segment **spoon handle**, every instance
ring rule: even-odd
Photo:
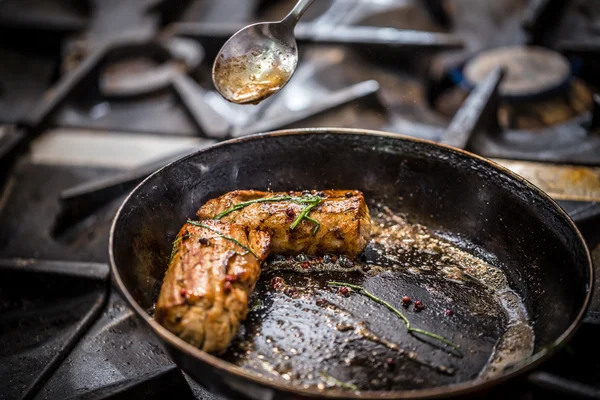
[[[285,18],[280,22],[290,27],[294,27],[298,22],[301,17],[304,13],[315,0],[299,0],[295,6]]]

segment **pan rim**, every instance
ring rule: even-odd
[[[109,259],[112,278],[118,290],[130,306],[149,326],[153,332],[172,347],[214,368],[223,370],[239,379],[249,380],[256,385],[310,398],[390,399],[423,399],[442,398],[466,395],[492,388],[522,375],[538,366],[567,344],[581,325],[590,303],[593,290],[594,272],[591,254],[583,236],[574,222],[560,205],[545,192],[521,176],[501,165],[482,156],[454,147],[428,140],[390,132],[352,128],[320,127],[288,129],[254,134],[217,143],[176,160],[155,171],[135,187],[123,201],[113,219],[109,234]],[[235,144],[272,137],[314,135],[327,134],[358,135],[382,137],[420,143],[442,148],[448,151],[472,158],[493,168],[523,184],[555,207],[557,212],[564,217],[576,235],[585,252],[589,276],[586,296],[578,314],[566,330],[549,345],[541,349],[511,371],[493,379],[477,382],[472,380],[430,388],[401,391],[388,391],[350,392],[338,390],[321,391],[317,389],[307,389],[266,379],[203,351],[193,346],[169,331],[153,319],[132,297],[120,277],[114,255],[114,234],[121,215],[132,196],[151,179],[165,170],[205,152]]]

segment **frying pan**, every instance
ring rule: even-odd
[[[593,269],[585,241],[565,212],[548,196],[522,178],[485,159],[458,149],[400,135],[361,130],[321,128],[272,132],[227,141],[185,157],[155,172],[132,191],[117,213],[110,234],[109,250],[113,279],[126,300],[162,342],[175,363],[210,391],[226,398],[295,399],[320,397],[373,399],[396,398],[434,398],[480,394],[539,365],[567,342],[579,325],[590,301]],[[486,380],[476,379],[491,353],[495,340],[508,323],[500,311],[481,312],[482,289],[449,284],[438,280],[415,280],[407,274],[375,276],[359,283],[396,305],[404,292],[416,296],[429,306],[420,314],[406,309],[414,323],[455,341],[465,353],[460,359],[428,341],[406,333],[401,323],[380,306],[357,294],[339,300],[339,305],[358,319],[368,319],[370,329],[439,365],[449,365],[455,369],[454,376],[439,374],[405,359],[394,366],[392,383],[379,382],[377,390],[356,393],[338,388],[322,391],[315,387],[303,387],[232,363],[233,356],[218,357],[202,352],[170,333],[152,319],[152,310],[159,292],[174,237],[187,218],[193,218],[198,208],[209,199],[235,189],[283,190],[326,189],[359,189],[373,202],[382,202],[434,231],[453,239],[458,247],[500,268],[522,300],[536,336],[532,355]],[[336,379],[347,378],[353,373],[357,383],[374,381],[384,366],[376,361],[389,356],[386,349],[365,346],[359,341],[337,342],[326,335],[332,330],[294,312],[302,307],[281,303],[272,296],[265,300],[267,312],[250,313],[245,331],[252,334],[260,324],[270,340],[279,341],[279,347],[287,352],[294,345],[297,365],[337,362]],[[260,334],[246,360],[249,364],[259,352],[269,350]],[[333,344],[324,358],[316,348],[315,342],[331,339]],[[451,299],[457,312],[451,319],[442,312]],[[338,280],[352,280],[351,273],[341,273]],[[284,327],[279,329],[273,318],[283,309],[277,318]],[[376,354],[375,360],[364,358],[361,354]],[[265,285],[260,281],[256,290],[262,293]],[[288,324],[292,319],[296,330]]]

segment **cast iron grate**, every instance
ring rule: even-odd
[[[14,91],[14,82],[27,80],[27,74],[18,74],[9,86],[0,77],[0,115],[4,122],[19,122],[19,127],[0,137],[1,172],[6,172],[28,142],[53,125],[154,133],[164,135],[200,135],[218,140],[292,126],[348,124],[357,127],[379,128],[439,141],[491,157],[597,165],[600,161],[600,100],[595,94],[590,111],[563,123],[539,130],[505,130],[497,120],[502,97],[498,91],[507,71],[498,68],[465,94],[469,95],[450,121],[433,114],[432,105],[444,91],[456,87],[462,66],[477,51],[491,45],[483,40],[471,46],[475,33],[461,30],[461,20],[438,1],[422,2],[435,27],[428,31],[387,30],[388,38],[382,41],[380,28],[361,26],[391,12],[361,1],[324,1],[298,28],[298,40],[309,49],[289,96],[312,93],[312,105],[305,107],[283,97],[281,102],[267,102],[250,112],[224,103],[207,87],[204,69],[225,39],[248,21],[270,12],[270,1],[247,1],[242,8],[236,0],[177,1],[176,7],[162,1],[86,1],[86,6],[64,1],[63,15],[28,12],[26,19],[12,19],[12,32],[25,32],[34,39],[45,34],[53,45],[64,40],[60,65],[44,56],[35,63],[40,79],[17,101],[6,101],[6,94]],[[130,171],[96,168],[35,165],[22,156],[7,179],[0,214],[3,230],[0,239],[0,287],[2,367],[12,377],[0,387],[2,398],[77,398],[82,399],[163,398],[168,395],[186,399],[210,399],[214,398],[179,371],[116,293],[108,294],[106,256],[108,226],[121,197],[151,172],[182,153]],[[507,24],[515,32],[493,44],[534,44],[554,49],[568,57],[582,79],[597,91],[598,42],[594,7],[587,2],[541,1],[529,1],[520,18]],[[600,367],[585,369],[585,360],[595,364],[591,351],[598,333],[596,317],[600,311],[594,303],[592,316],[569,347],[526,382],[519,381],[490,397],[539,399],[558,393],[575,398],[600,398],[597,384]],[[399,82],[379,74],[376,80],[356,72],[364,56],[378,59],[368,70],[392,65],[393,73],[407,78],[402,88],[411,102],[396,107],[385,90]],[[563,202],[573,217],[589,225],[599,213],[597,203]],[[437,74],[420,76],[414,72],[436,65],[435,55],[459,54]],[[33,112],[25,112],[46,88],[58,68],[63,74]],[[0,8],[0,20],[6,20],[6,14],[19,3],[5,0]],[[23,326],[35,334],[17,338]],[[459,7],[470,7],[469,1],[456,1]],[[496,32],[490,28],[482,37],[493,37]],[[86,35],[71,36],[85,27]],[[110,12],[116,4],[119,18]],[[472,7],[488,7],[479,1]],[[577,23],[583,13],[586,23]]]

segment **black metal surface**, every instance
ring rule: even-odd
[[[4,399],[31,398],[58,367],[99,313],[106,299],[107,289],[108,266],[104,264],[68,263],[64,262],[58,263],[23,260],[0,260],[0,376],[6,377],[0,383],[0,397]]]
[[[37,104],[52,81],[52,76],[57,64],[55,60],[42,54],[7,48],[2,48],[0,52],[0,94],[0,123],[15,123],[30,113],[32,108]],[[11,36],[18,34],[0,31],[0,37],[4,35]]]
[[[226,119],[215,111],[205,100],[207,91],[200,86],[193,78],[183,74],[178,74],[173,81],[173,87],[180,100],[185,106],[186,111],[200,131],[205,132],[207,136],[211,138],[224,139],[229,137],[231,125]]]
[[[113,293],[109,298],[108,303],[99,319],[95,322],[57,370],[36,395],[35,399],[53,399],[80,396],[95,398],[103,398],[97,394],[109,395],[112,385],[120,385],[131,386],[135,379],[160,373],[172,366],[172,362],[164,353],[160,344],[142,327],[139,319],[125,304],[118,295]],[[144,382],[143,378],[139,380],[140,384]],[[143,386],[136,390],[145,390]]]
[[[89,217],[101,207],[118,197],[126,194],[150,174],[171,162],[209,145],[208,141],[204,146],[193,147],[134,169],[123,172],[113,176],[96,180],[88,180],[83,183],[60,192],[60,210],[52,229],[52,236],[58,236],[83,219]]]
[[[139,42],[150,41],[160,27],[176,22],[167,29],[191,28],[191,34],[208,53],[208,58],[192,76],[175,73],[168,61],[150,70],[150,80],[135,88],[152,94],[116,99],[117,92],[101,92],[102,67],[85,72],[80,83],[75,79],[54,108],[47,108],[47,117],[25,123],[32,133],[44,133],[44,126],[56,125],[118,131],[147,132],[163,135],[197,135],[201,133],[220,140],[230,136],[278,128],[276,121],[296,127],[315,126],[345,126],[381,129],[439,141],[453,115],[441,116],[431,106],[439,95],[456,84],[444,70],[443,81],[410,83],[422,73],[422,54],[450,55],[443,68],[454,68],[476,51],[507,44],[534,43],[557,49],[570,58],[574,70],[592,91],[598,92],[598,49],[598,3],[584,0],[571,1],[483,2],[478,1],[442,2],[435,0],[415,5],[426,9],[439,31],[420,19],[402,20],[404,7],[416,7],[409,2],[380,6],[368,1],[324,0],[314,3],[300,26],[301,46],[322,49],[317,59],[342,49],[346,55],[361,49],[362,61],[346,60],[327,67],[330,73],[309,73],[287,97],[282,96],[275,103],[248,113],[216,106],[214,94],[202,76],[211,56],[234,30],[250,21],[282,17],[294,1],[183,0],[173,1],[102,0],[0,1],[0,122],[13,123],[28,119],[50,84],[71,79],[73,68],[116,38],[139,37]],[[0,155],[0,174],[11,176],[0,199],[0,257],[37,257],[41,259],[105,261],[106,234],[118,202],[110,202],[74,225],[76,218],[65,224],[66,232],[55,239],[50,235],[60,209],[59,192],[103,177],[117,185],[119,171],[90,168],[30,165],[25,161],[12,172]],[[600,164],[598,98],[596,94],[593,110],[570,121],[542,129],[498,132],[476,129],[468,148],[484,156],[595,165]],[[137,376],[133,370],[117,382],[112,375],[98,376],[90,392],[83,389],[80,394],[92,398],[144,398],[169,392],[188,399],[190,386],[196,399],[213,398],[187,377],[185,383],[171,365]],[[560,356],[548,371],[551,378],[561,377],[556,387],[578,393],[578,387],[569,387],[569,382],[579,381],[597,388],[599,366],[587,370],[581,367],[594,353],[598,331],[574,337],[583,350],[568,358]],[[339,30],[331,40],[346,42],[334,47],[325,46],[327,30],[338,24],[348,31],[352,24],[393,26],[400,32],[415,27],[429,31],[403,38],[400,50],[380,41],[377,47],[362,42],[372,30],[366,28],[353,37],[342,37]],[[379,82],[379,92],[317,117],[287,102],[294,98],[311,102],[312,107],[332,101],[329,96],[371,78]],[[588,235],[597,235],[598,203],[559,202]],[[557,393],[553,384],[534,385],[513,381],[509,390],[488,398],[509,398],[544,399]],[[8,149],[9,159],[21,156],[27,140],[21,129],[0,143],[0,149]],[[600,304],[596,295],[585,321],[592,325],[600,323]],[[62,376],[66,381],[86,381],[88,368],[71,369]],[[114,187],[110,185],[80,191],[84,206],[97,190],[110,192]],[[55,271],[79,265],[42,262],[36,268]],[[394,61],[385,75],[375,70],[383,58]],[[459,36],[466,47],[462,52],[450,51]],[[324,92],[314,83],[323,81],[334,84]],[[298,67],[314,68],[313,59],[304,59]],[[131,354],[113,352],[110,356],[124,361]],[[318,22],[320,28],[311,33],[309,22]],[[429,99],[420,94],[423,87],[432,92]],[[63,394],[68,397],[79,396],[67,388]],[[141,54],[124,51],[125,58]],[[374,100],[373,112],[364,112]],[[171,89],[165,82],[174,77]],[[142,58],[152,53],[141,51]],[[45,93],[52,102],[53,93]]]
[[[31,114],[24,118],[23,122],[34,135],[40,133],[45,129],[49,127],[52,118],[59,108],[67,101],[69,97],[75,95],[81,90],[82,84],[95,78],[106,61],[106,58],[118,54],[137,54],[146,52],[161,51],[168,52],[163,43],[150,41],[144,37],[138,37],[134,36],[116,39],[106,42],[99,46],[97,50],[86,58],[72,71],[67,76],[60,80],[47,97],[40,101],[35,109]]]
[[[220,22],[243,21],[250,21],[256,14],[256,10],[261,0],[249,0],[242,3],[236,0],[206,0],[204,1],[190,1],[186,6],[179,10],[179,15],[177,20],[186,21]]]
[[[430,14],[435,21],[441,26],[447,29],[451,27],[451,19],[448,14],[444,6],[444,1],[438,0],[427,0],[423,2],[426,9]]]
[[[71,33],[79,31],[86,27],[88,20],[85,8],[80,6],[86,1],[81,2],[73,1],[31,0],[27,1],[15,0],[5,0],[0,3],[0,26],[13,26],[31,29],[43,32],[48,31]]]
[[[498,129],[497,117],[498,97],[498,88],[504,75],[504,71],[500,68],[497,68],[488,75],[476,88],[465,101],[455,116],[444,134],[440,140],[440,143],[463,149],[467,148],[471,138],[476,132],[480,132],[485,128],[494,131]]]
[[[589,347],[596,339],[600,333],[600,326],[586,324],[579,331],[569,346],[562,351],[544,367],[544,371],[537,371],[530,376],[529,380],[534,386],[544,388],[546,396],[557,396],[561,398],[578,399],[600,399],[600,388],[598,384],[600,377],[600,364],[594,350]],[[568,370],[564,369],[565,364],[571,366]]]
[[[534,325],[538,360],[546,358],[561,343],[559,339],[577,319],[588,290],[590,268],[588,256],[582,243],[565,216],[549,201],[532,188],[482,162],[473,159],[461,152],[387,135],[366,135],[357,133],[329,134],[325,131],[292,135],[259,136],[215,147],[175,163],[155,174],[136,190],[124,205],[113,226],[111,247],[113,271],[120,290],[124,292],[136,312],[143,316],[151,308],[163,276],[172,238],[183,222],[209,197],[238,188],[285,190],[311,187],[350,187],[365,191],[366,197],[386,201],[401,199],[400,209],[434,230],[448,231],[471,243],[471,251],[484,249],[507,274],[515,289],[523,296]],[[284,398],[301,398],[309,393],[296,389],[291,396],[288,385],[267,381],[234,371],[228,365],[217,362],[191,346],[186,345],[150,319],[150,326],[163,340],[175,362],[193,377],[216,393],[222,393],[232,398],[262,398],[276,394]],[[452,389],[444,388],[394,394],[407,397],[470,392],[481,388],[479,384],[465,383]],[[211,167],[205,175],[196,174],[198,162]],[[439,327],[446,336],[457,332],[455,326]],[[493,380],[481,386],[488,387],[498,382]],[[440,361],[435,354],[431,354],[432,361]],[[234,153],[237,161],[229,161]]]
[[[9,174],[12,166],[25,147],[26,142],[24,133],[22,131],[14,129],[14,127],[0,127],[0,189],[3,187],[5,180]]]
[[[507,319],[493,295],[480,284],[455,285],[434,273],[425,278],[396,270],[373,276],[359,272],[320,272],[313,270],[307,274],[287,271],[270,271],[265,267],[252,299],[260,299],[261,306],[249,314],[243,333],[222,358],[251,372],[265,374],[264,361],[294,377],[296,387],[320,381],[319,372],[328,371],[341,381],[357,385],[363,391],[405,391],[430,388],[468,381],[480,372],[489,359],[493,346],[507,326]],[[362,286],[401,309],[414,326],[439,333],[460,346],[463,357],[456,357],[427,338],[416,335],[407,335],[403,322],[385,308],[360,295],[340,296],[327,287],[326,281],[344,281]],[[424,366],[379,344],[361,338],[354,328],[360,323],[364,323],[376,335],[398,345],[406,351],[413,351],[418,358],[431,366]],[[296,299],[272,289],[270,282],[275,277],[282,278],[287,286],[301,293]],[[425,310],[416,313],[412,307],[400,307],[402,295],[407,295],[428,305]],[[365,253],[367,265],[384,265],[391,267],[391,263],[370,248]],[[430,260],[422,252],[398,257],[402,262],[427,264]],[[350,331],[340,331],[330,326],[340,323],[351,326]],[[455,371],[451,374],[442,374],[434,368],[444,366]],[[387,368],[385,363],[388,358],[395,360],[395,366]],[[454,313],[451,319],[445,313],[446,308],[452,308]],[[319,301],[325,301],[333,307],[320,307]]]
[[[578,398],[593,399],[600,399],[600,390],[592,386],[579,383],[545,372],[538,372],[533,374],[529,377],[529,381],[535,385],[547,389],[553,393],[558,394],[574,396]]]
[[[559,201],[559,203],[576,223],[585,223],[594,221],[600,217],[600,204],[598,203],[585,202],[573,201]]]
[[[491,158],[508,158],[525,160],[592,165],[598,165],[600,154],[600,139],[597,135],[589,133],[585,127],[591,122],[591,115],[585,115],[563,124],[548,127],[541,132],[533,130],[523,130],[505,131],[498,134],[490,134],[483,132],[474,136],[469,149],[473,152]]]
[[[50,236],[60,208],[59,195],[63,190],[86,181],[113,175],[118,171],[111,169],[61,166],[34,164],[22,158],[8,178],[4,194],[5,202],[0,210],[0,258],[16,257],[30,259],[101,262],[107,261],[106,250],[108,229],[118,203],[109,204],[92,216],[78,225],[58,240]]]
[[[171,86],[173,81],[177,76],[197,69],[204,58],[203,48],[196,42],[190,39],[175,38],[171,37],[163,41],[161,47],[156,50],[161,50],[165,53],[161,63],[153,67],[141,70],[127,64],[134,52],[130,50],[123,54],[123,65],[118,64],[120,60],[110,60],[118,65],[112,65],[112,70],[104,72],[100,78],[99,86],[102,93],[105,97],[138,97],[163,90]]]
[[[370,46],[381,46],[392,51],[434,51],[456,49],[463,47],[463,42],[460,37],[450,34],[364,26],[343,26],[339,25],[327,27],[314,26],[304,23],[299,23],[296,28],[295,35],[299,44],[310,43],[325,45]],[[209,49],[221,45],[232,35],[245,25],[234,23],[196,23],[183,22],[173,24],[169,29],[173,34],[210,42]]]
[[[67,397],[64,399],[91,400],[109,399],[113,400],[138,398],[152,400],[156,399],[173,398],[180,400],[195,400],[196,398],[180,370],[173,365],[172,365],[120,382],[88,392]]]
[[[558,17],[559,13],[563,7],[565,2],[562,0],[532,0],[528,2],[522,20],[522,25],[530,35],[529,42],[531,44],[537,44],[543,39],[545,35],[552,27]]]
[[[566,54],[574,56],[579,56],[584,58],[598,60],[600,57],[600,45],[597,41],[591,40],[563,40],[558,43],[557,46],[560,51]]]

